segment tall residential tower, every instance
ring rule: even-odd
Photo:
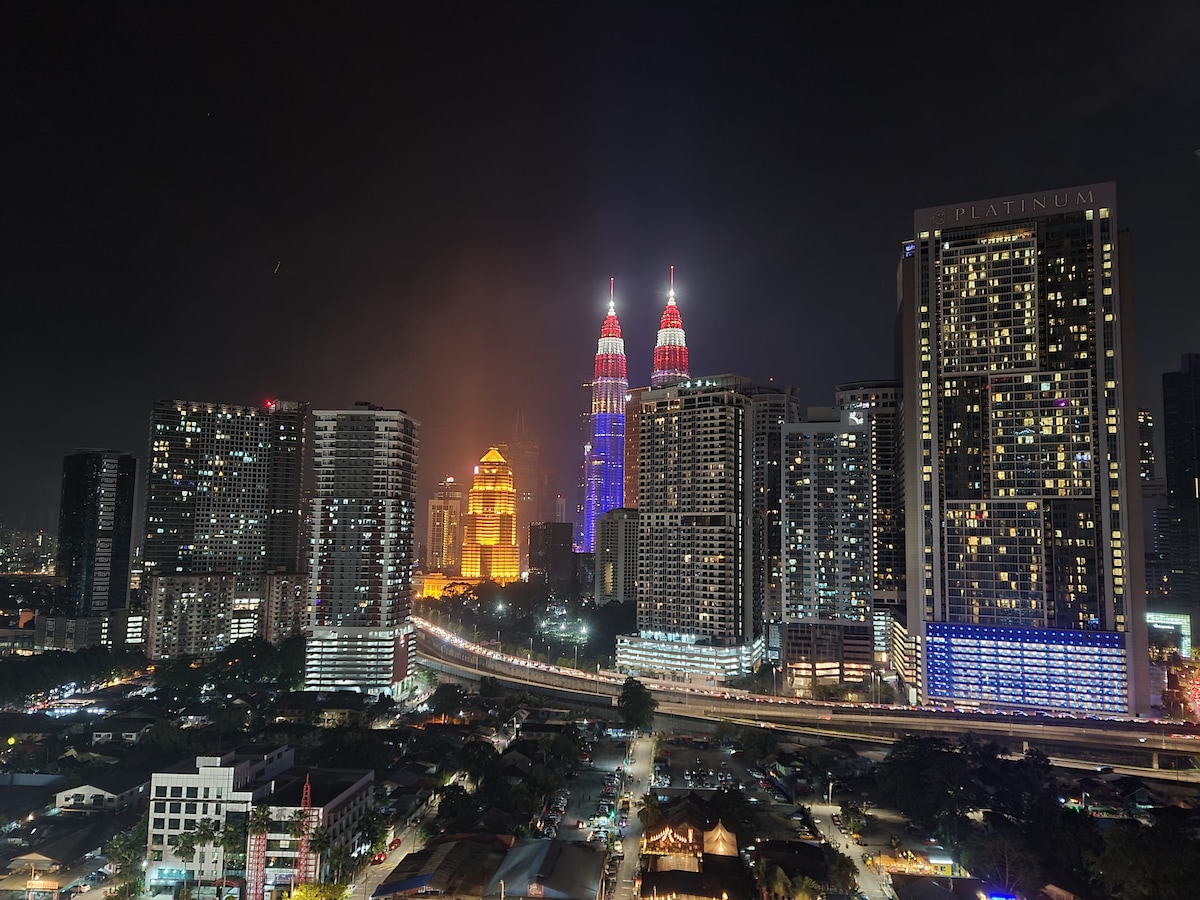
[[[313,505],[313,535],[310,582],[310,619],[307,631],[305,685],[307,690],[353,690],[372,695],[393,695],[412,673],[413,653],[410,600],[415,552],[414,528],[419,423],[403,411],[359,403],[352,409],[314,412],[314,465],[316,489]]]
[[[1149,705],[1133,375],[1124,355],[1131,347],[1128,273],[1122,271],[1125,238],[1116,231],[1116,186],[1111,183],[934,207],[915,212],[914,239],[904,245],[900,276],[903,341],[908,627],[917,644],[921,665],[917,690],[922,702],[1121,715],[1145,712]]]

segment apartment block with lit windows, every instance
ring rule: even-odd
[[[923,702],[1120,715],[1145,712],[1149,704],[1133,373],[1126,356],[1132,346],[1126,236],[1117,231],[1116,185],[1109,183],[927,208],[914,213],[914,239],[904,245],[899,278],[903,359],[908,628],[919,649],[920,669],[914,691]]]

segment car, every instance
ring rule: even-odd
[[[391,851],[398,849],[402,843],[402,838],[396,837],[391,840],[388,845],[388,850]]]
[[[371,864],[380,864],[386,861],[388,855],[384,852],[380,852],[373,855],[371,860]]]

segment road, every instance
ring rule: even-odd
[[[1160,753],[1191,757],[1200,753],[1200,726],[1143,721],[1108,721],[1063,717],[986,714],[807,703],[791,699],[642,679],[660,703],[659,712],[712,721],[726,720],[849,739],[888,743],[906,734],[944,735],[969,732],[1018,746],[1041,749],[1050,756],[1073,758],[1070,747],[1080,748],[1079,756],[1121,754],[1129,758],[1116,760],[1143,774],[1153,772]],[[489,674],[514,683],[568,692],[605,703],[618,693],[625,677],[617,673],[576,670],[509,656],[471,642],[423,620],[413,619],[418,631],[418,654],[429,663],[467,679]],[[1200,771],[1184,769],[1181,780],[1200,781]]]

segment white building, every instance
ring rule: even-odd
[[[373,695],[396,694],[411,675],[415,647],[410,617],[415,544],[416,473],[419,423],[401,410],[387,410],[363,403],[350,410],[316,410],[314,431],[316,490],[312,508],[313,529],[305,681],[306,690],[354,690]]]

